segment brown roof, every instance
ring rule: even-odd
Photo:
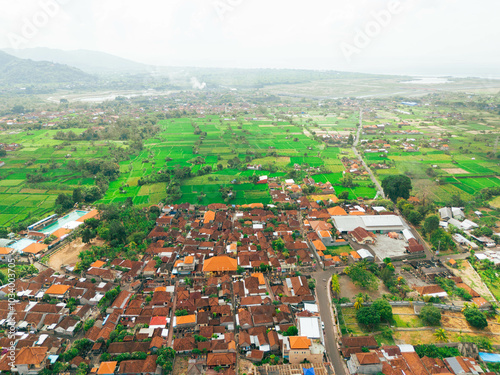
[[[39,366],[44,360],[46,356],[48,348],[44,347],[23,347],[16,356],[15,363],[17,365],[21,364],[28,365],[34,365]]]
[[[360,364],[363,365],[377,364],[380,363],[380,360],[376,354],[372,352],[368,352],[370,353],[357,353],[355,354]]]
[[[408,365],[408,366],[413,373],[415,375],[429,375],[429,373],[426,369],[416,352],[404,352],[406,353],[402,353],[402,355]]]
[[[345,347],[368,347],[368,348],[372,347],[374,348],[378,347],[377,341],[375,340],[373,336],[360,336],[356,337],[342,337],[341,342],[342,340],[342,345]]]
[[[207,365],[211,367],[220,366],[227,366],[234,365],[236,362],[236,354],[234,353],[208,353],[207,356]]]
[[[439,293],[446,292],[438,285],[425,285],[427,286],[415,287],[414,286],[414,290],[416,290],[419,294],[423,295]]]

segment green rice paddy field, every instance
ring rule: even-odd
[[[119,163],[120,177],[111,183],[100,203],[123,202],[130,197],[135,204],[145,206],[157,203],[166,196],[166,182],[139,186],[137,180],[166,168],[191,167],[193,172],[210,164],[214,173],[184,180],[181,187],[182,197],[178,202],[205,204],[223,202],[219,190],[221,186],[232,186],[235,197],[231,204],[244,204],[257,202],[270,203],[271,198],[266,185],[255,185],[248,182],[249,177],[254,174],[275,177],[282,176],[296,164],[314,167],[323,166],[333,174],[327,180],[334,182],[344,169],[339,157],[340,149],[335,147],[327,147],[305,135],[301,127],[282,121],[274,124],[270,121],[225,120],[216,116],[191,119],[185,118],[160,121],[161,131],[152,138],[144,141],[144,149],[137,155],[131,155],[131,159]],[[6,164],[0,168],[0,226],[7,226],[18,221],[39,217],[52,213],[57,195],[61,193],[70,194],[75,187],[95,184],[94,180],[68,168],[68,161],[84,159],[104,159],[108,157],[110,144],[119,147],[129,147],[124,141],[79,141],[65,142],[53,138],[57,130],[48,129],[14,134],[0,133],[3,142],[18,143],[23,147],[2,159]],[[267,166],[274,165],[279,172],[259,171],[244,171],[228,168],[228,160],[237,156],[244,161],[247,151],[255,152],[257,157],[252,163]],[[27,184],[26,175],[35,173],[40,166],[48,167],[48,171],[42,174],[48,181],[32,185]],[[354,195],[374,195],[374,189],[360,186]],[[191,162],[198,156],[205,158],[205,164],[195,165]],[[194,124],[207,135],[202,138],[194,133]],[[193,154],[193,146],[200,140],[199,153]],[[347,119],[333,126],[346,127]],[[64,129],[79,134],[85,129]],[[274,151],[278,157],[265,155]],[[222,164],[223,170],[217,171],[218,164]],[[237,177],[239,184],[231,183]]]

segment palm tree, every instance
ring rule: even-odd
[[[463,307],[461,311],[463,313],[466,309],[470,307],[469,303],[467,302],[465,302]]]
[[[354,308],[357,310],[361,308],[362,307],[363,307],[364,300],[363,297],[358,295],[356,298],[356,300],[354,304]]]
[[[439,328],[435,330],[434,335],[438,341],[440,341],[447,342],[448,340],[447,334],[445,330],[443,328]]]

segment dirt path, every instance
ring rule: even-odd
[[[94,239],[90,244],[86,244],[81,241],[81,238],[79,238],[66,245],[59,250],[51,256],[47,264],[50,267],[55,270],[59,270],[62,265],[66,265],[75,264],[79,260],[78,256],[80,252],[90,249],[94,245],[98,246],[102,245],[105,241],[98,239]]]

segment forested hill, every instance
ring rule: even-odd
[[[95,77],[75,68],[65,65],[44,61],[34,61],[15,57],[4,52],[0,51],[0,85],[22,85],[45,84],[65,84],[86,83],[94,81]]]

